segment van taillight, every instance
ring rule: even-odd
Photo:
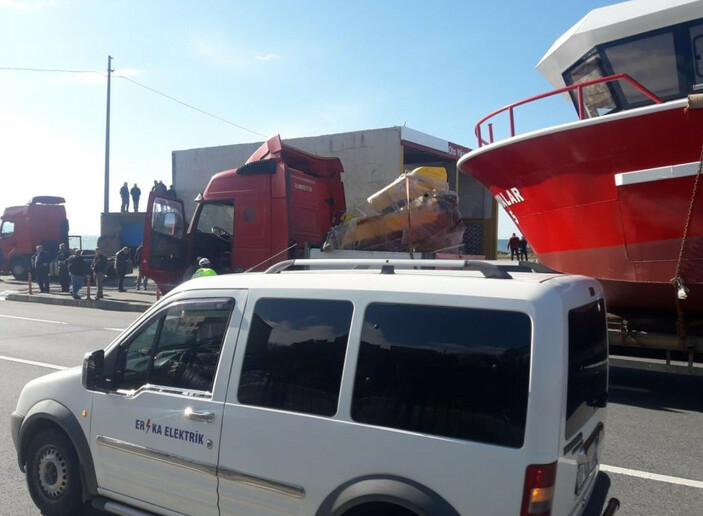
[[[540,465],[529,465],[526,470],[522,505],[520,515],[523,516],[549,516],[551,512],[554,493],[554,485],[555,481],[557,464],[555,463]]]

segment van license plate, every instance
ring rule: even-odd
[[[598,454],[596,448],[587,461],[578,465],[577,473],[576,488],[575,492],[577,495],[581,493],[583,487],[589,477],[596,467],[598,463]]]

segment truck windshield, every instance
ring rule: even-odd
[[[14,222],[5,220],[0,227],[0,238],[6,238],[11,236],[14,232]]]
[[[221,202],[208,202],[201,205],[199,209],[195,234],[195,256],[207,257],[219,273],[226,272],[231,268],[231,255],[234,226],[234,204],[232,200]]]
[[[233,231],[234,219],[234,207],[232,201],[224,203],[205,203],[202,207],[198,221],[197,231],[209,233],[212,232],[212,228],[219,228],[223,229],[231,235]]]

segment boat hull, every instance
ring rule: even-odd
[[[642,310],[675,310],[676,290],[670,282],[678,272],[690,290],[687,300],[680,304],[686,312],[703,313],[703,177],[699,181],[696,199],[692,198],[703,142],[703,110],[688,110],[684,101],[644,108],[529,134],[479,148],[463,157],[459,163],[460,169],[478,179],[500,202],[526,237],[541,262],[558,271],[588,275],[599,279],[605,286],[609,308],[615,311]],[[688,220],[688,230],[682,255],[682,239]]]

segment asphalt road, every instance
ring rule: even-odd
[[[621,508],[616,515],[700,516],[703,512],[703,379],[613,368],[611,372],[611,386],[605,444],[600,458],[602,466],[596,496],[604,501],[613,496],[620,500]],[[0,301],[0,390],[3,394],[0,398],[0,515],[39,515],[28,494],[23,475],[18,468],[15,451],[9,433],[9,419],[23,385],[31,379],[52,372],[53,368],[79,365],[85,353],[107,345],[140,314]],[[89,510],[85,514],[98,514]]]

